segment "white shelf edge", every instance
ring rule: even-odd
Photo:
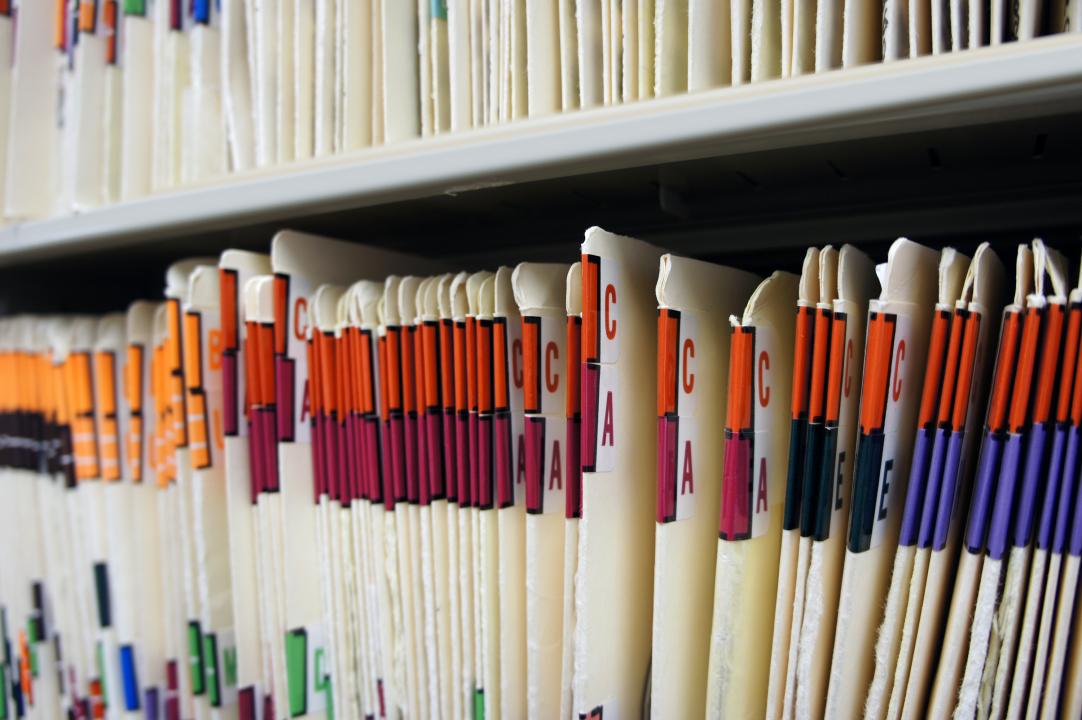
[[[181,190],[74,215],[16,224],[0,229],[0,267],[54,257],[70,251],[90,251],[130,245],[152,237],[173,237],[261,222],[287,221],[291,217],[465,191],[482,187],[683,160],[1042,115],[1082,110],[1082,33],[934,57],[904,61],[563,114],[448,136],[424,139],[228,178],[218,183]]]

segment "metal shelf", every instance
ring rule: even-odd
[[[570,217],[583,187],[605,189],[625,209],[637,197],[621,190],[647,180],[664,215],[689,221],[663,231],[686,237],[719,226],[717,213],[701,213],[704,184],[694,182],[697,160],[712,168],[738,157],[753,171],[729,168],[726,182],[706,181],[706,197],[720,203],[726,183],[736,178],[745,191],[758,191],[756,174],[788,157],[787,174],[799,179],[803,158],[813,157],[821,147],[836,154],[816,161],[845,175],[834,157],[851,156],[862,164],[899,162],[895,141],[904,138],[969,137],[968,129],[986,126],[1017,129],[1049,118],[1069,134],[1082,112],[1082,35],[1065,35],[1028,42],[571,113],[386,147],[234,177],[221,182],[106,207],[83,214],[13,225],[0,230],[0,267],[42,266],[117,255],[110,252],[124,247],[128,257],[173,257],[196,250],[222,249],[226,243],[263,244],[271,228],[288,224],[370,241],[369,227],[380,229],[381,242],[395,242],[397,232],[431,210],[439,223],[423,226],[426,232],[447,231],[444,242],[423,247],[445,254],[466,254],[463,231],[444,222],[468,216],[473,228],[479,215],[506,213],[518,189],[549,197],[546,213],[567,208]],[[1052,185],[1056,195],[1078,196],[1077,162],[1029,185]],[[761,207],[756,219],[727,218],[752,229],[766,217],[773,228],[780,205]],[[816,183],[809,177],[806,182],[774,182],[788,192],[814,192]],[[999,132],[988,133],[974,157],[1001,144]],[[822,207],[843,211],[838,203],[822,197]],[[1060,206],[1066,225],[1077,217]]]

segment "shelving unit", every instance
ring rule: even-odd
[[[160,288],[138,278],[161,277],[151,270],[185,254],[215,253],[228,246],[264,247],[274,229],[289,227],[456,258],[458,262],[516,260],[572,251],[584,227],[597,223],[703,257],[735,257],[737,265],[779,264],[773,250],[816,242],[884,243],[900,234],[972,243],[987,237],[1016,241],[1038,230],[1052,237],[1078,237],[1082,224],[1082,34],[958,53],[577,112],[392,146],[255,173],[77,215],[13,225],[0,232],[0,313],[27,309],[96,310],[118,308],[138,294],[158,295]],[[68,291],[44,296],[41,280],[46,277]],[[91,287],[94,307],[72,306],[72,301]]]

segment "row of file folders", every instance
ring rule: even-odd
[[[546,115],[914,57],[943,54],[1082,28],[1082,11],[1078,2],[1028,0],[623,0],[0,0],[0,59],[0,113],[0,214],[10,222],[78,212],[265,168]]]
[[[1018,247],[1012,269],[986,244],[971,257],[898,239],[880,266],[854,246],[808,248],[800,276],[778,271],[767,277],[671,254],[644,242],[591,227],[574,265],[533,263],[457,275],[438,261],[283,230],[267,255],[235,250],[169,267],[163,301],[136,301],[126,313],[96,317],[16,317],[0,320],[0,506],[3,661],[0,717],[243,718],[331,717],[568,718],[659,717],[1078,718],[1082,713],[1080,426],[1082,419],[1082,288],[1071,288],[1064,256],[1037,240]]]

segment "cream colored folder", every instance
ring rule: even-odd
[[[654,35],[655,39],[654,62],[654,95],[661,96],[701,89],[712,84],[722,84],[719,77],[711,84],[712,72],[719,63],[711,62],[715,57],[714,50],[720,56],[720,43],[711,43],[711,39],[719,28],[716,16],[720,10],[717,4],[701,2],[697,0],[686,0],[655,0]]]
[[[191,141],[186,151],[190,157],[189,180],[193,182],[220,177],[228,172],[229,168],[222,67],[222,44],[220,14],[213,10],[214,3],[208,3],[206,20],[196,20],[191,32],[192,89],[190,134]]]
[[[372,145],[383,145],[386,141],[385,114],[384,62],[383,43],[384,34],[383,29],[383,5],[382,0],[372,0],[371,5],[370,40],[372,47],[372,102],[371,106],[372,118]]]
[[[460,692],[462,713],[469,714],[475,713],[475,691],[481,681],[478,669],[478,650],[474,636],[479,635],[475,613],[478,592],[474,581],[474,567],[477,545],[473,519],[474,512],[472,494],[469,425],[468,358],[473,359],[469,347],[467,328],[469,308],[467,285],[470,275],[464,272],[455,276],[448,290],[448,308],[451,313],[454,329],[453,347],[455,376],[456,444],[456,479],[458,503],[457,520],[457,547],[458,624],[459,630],[456,655],[461,658]]]
[[[937,301],[934,310],[917,416],[917,428],[902,515],[902,523],[882,619],[876,638],[874,672],[865,703],[865,716],[871,718],[885,718],[900,651],[908,658],[913,626],[909,616],[919,610],[916,588],[922,588],[926,574],[926,554],[922,553],[919,562],[917,543],[924,498],[939,471],[931,468],[933,447],[941,395],[949,391],[942,385],[949,371],[946,366],[957,362],[948,358],[951,348],[960,348],[960,330],[952,332],[952,312],[961,295],[969,267],[969,258],[948,247],[940,254]],[[903,634],[903,627],[908,621],[910,631]]]
[[[417,102],[418,92],[418,67],[416,9],[411,3],[394,0],[380,0],[381,6],[382,38],[383,123],[385,142],[391,143],[418,136],[420,132],[420,120]]]
[[[580,102],[579,83],[579,67],[578,34],[575,10],[575,0],[559,0],[558,7],[558,13],[560,44],[560,78],[561,110],[568,111],[579,107]]]
[[[340,106],[343,100],[343,82],[346,68],[338,54],[345,51],[340,41],[346,36],[345,27],[338,28],[347,22],[345,15],[349,11],[336,0],[316,0],[313,11],[314,44],[313,49],[313,113],[312,154],[318,158],[334,152],[340,142],[341,132],[339,125],[342,117]]]
[[[122,111],[123,71],[120,63],[122,51],[122,21],[120,6],[107,4],[102,8],[101,19],[105,36],[105,58],[103,100],[101,189],[102,202],[106,204],[117,203],[120,199],[123,137],[122,130]]]
[[[428,136],[434,134],[434,127],[432,73],[433,65],[431,55],[431,0],[416,0],[416,14],[418,41],[418,82],[421,135]]]
[[[826,0],[817,4],[815,27],[815,72],[821,72],[842,67],[843,63],[844,15],[844,0]]]
[[[441,641],[449,636],[450,662],[450,673],[441,689],[450,694],[451,717],[461,716],[469,706],[468,701],[472,692],[472,681],[464,678],[472,676],[462,659],[463,646],[461,631],[463,613],[462,609],[463,585],[461,581],[460,518],[465,512],[459,492],[459,467],[465,465],[466,459],[460,457],[459,449],[465,442],[462,432],[463,422],[459,422],[459,379],[456,342],[458,337],[465,330],[456,328],[451,289],[454,282],[465,274],[441,276],[436,289],[440,328],[441,395],[443,414],[444,446],[442,455],[445,471],[447,501],[447,619],[442,621]],[[464,385],[461,389],[464,405],[465,391]],[[471,688],[467,691],[467,681]]]
[[[1045,420],[1047,431],[1052,437],[1048,440],[1046,485],[1041,491],[1040,503],[1034,510],[1029,531],[1035,544],[1027,587],[1006,715],[1013,718],[1028,714],[1035,717],[1043,703],[1048,656],[1067,534],[1066,528],[1073,488],[1071,479],[1064,482],[1064,469],[1068,476],[1074,473],[1075,455],[1068,456],[1065,463],[1071,423],[1070,408],[1078,366],[1077,361],[1079,326],[1082,310],[1077,304],[1082,294],[1077,285],[1065,299],[1060,367],[1056,370],[1057,377],[1054,406]],[[1059,673],[1049,676],[1049,696],[1053,703],[1060,690],[1061,667]],[[1026,529],[1023,525],[1020,531],[1017,541],[1023,539]]]
[[[254,110],[252,93],[254,77],[250,61],[254,50],[248,41],[254,31],[255,18],[248,11],[250,4],[245,0],[225,0],[221,4],[222,97],[229,156],[229,169],[234,172],[244,172],[255,166]]]
[[[559,111],[561,107],[561,65],[559,21],[559,7],[557,3],[540,0],[526,0],[527,53],[528,107],[530,116],[538,116]]]
[[[273,676],[265,670],[263,629],[265,621],[262,600],[259,596],[263,581],[257,569],[257,553],[259,545],[256,522],[257,489],[251,466],[250,433],[251,417],[248,396],[256,379],[249,377],[250,359],[248,348],[253,339],[249,339],[246,320],[248,312],[245,289],[252,278],[270,273],[270,257],[266,255],[237,250],[226,250],[219,260],[219,279],[222,337],[221,381],[223,394],[221,424],[224,438],[222,455],[229,533],[230,566],[235,638],[237,651],[236,682],[238,711],[253,712],[262,705],[264,694],[270,691]]]
[[[275,164],[279,161],[278,125],[279,119],[278,107],[279,103],[278,57],[285,49],[279,45],[278,16],[279,0],[252,0],[254,29],[253,100],[256,139],[255,146],[256,166],[263,167]]]
[[[475,452],[477,463],[473,470],[477,492],[474,498],[476,538],[474,572],[476,593],[475,606],[475,644],[477,651],[481,708],[486,716],[498,714],[501,703],[501,681],[499,591],[499,518],[494,507],[492,487],[492,323],[494,310],[496,274],[491,273],[476,273],[467,284],[471,314],[474,319],[474,356],[476,364],[474,390],[471,394],[471,403],[477,407],[476,434],[471,440],[471,452]]]
[[[778,566],[778,575],[765,717],[777,718],[782,716],[787,696],[791,698],[795,687],[795,660],[790,663],[790,655],[798,645],[791,636],[793,627],[799,635],[807,567],[806,549],[801,553],[801,492],[804,487],[806,444],[808,440],[808,426],[814,411],[809,409],[809,397],[812,392],[814,358],[824,358],[829,339],[825,325],[829,321],[825,310],[821,317],[816,306],[820,300],[820,250],[812,247],[806,251],[797,291],[796,316],[793,351],[792,405],[785,501]],[[833,284],[834,278],[824,278],[823,283]],[[823,296],[830,295],[824,287]]]
[[[841,491],[834,473],[824,482],[818,475],[821,467],[833,469],[835,449],[827,446],[828,441],[836,442],[836,437],[827,437],[830,430],[828,416],[836,418],[829,393],[831,352],[835,345],[833,303],[838,297],[839,252],[828,245],[819,254],[819,297],[815,317],[815,334],[809,366],[812,376],[808,391],[808,429],[804,450],[804,467],[801,479],[805,484],[801,491],[801,527],[797,550],[793,611],[791,617],[783,711],[788,716],[794,712],[797,690],[797,675],[800,645],[800,632],[804,622],[804,608],[809,592],[815,592],[819,587],[815,578],[808,586],[815,537],[822,537],[822,527],[815,527],[820,515],[829,513],[834,494]],[[864,258],[866,272],[863,279],[869,289],[874,275],[870,261]],[[855,269],[849,268],[850,282],[860,282]],[[797,369],[794,356],[794,407],[796,398]],[[786,517],[783,521],[783,534],[785,528],[794,518]],[[783,571],[779,567],[779,597]],[[859,262],[860,257],[849,257],[849,263]],[[791,440],[790,453],[792,458],[793,444]]]
[[[1078,716],[1082,711],[1082,644],[1075,642],[1068,648],[1068,637],[1072,634],[1076,639],[1082,632],[1082,594],[1077,591],[1078,566],[1077,564],[1078,554],[1072,553],[1065,565],[1065,577],[1064,591],[1060,593],[1064,610],[1057,618],[1057,641],[1053,649],[1050,672],[1054,672],[1058,669],[1066,665],[1061,684],[1064,690],[1061,708],[1066,716]],[[1042,708],[1045,717],[1054,716],[1053,697],[1047,690],[1045,697],[1049,698]],[[1072,584],[1074,592],[1073,626],[1071,620],[1070,603]],[[1073,528],[1079,528],[1079,519],[1076,512]],[[1076,495],[1075,508],[1081,508],[1082,504]],[[1074,542],[1072,549],[1082,550],[1078,542]],[[1077,540],[1077,531],[1073,535],[1073,540]]]
[[[100,6],[79,3],[78,34],[73,51],[74,77],[72,106],[73,114],[67,118],[71,124],[65,128],[65,134],[71,144],[65,154],[67,161],[60,164],[65,171],[65,196],[69,197],[74,211],[84,211],[98,206],[104,201],[104,178],[102,171],[105,159],[103,154],[105,135],[104,121],[106,116],[105,98],[106,44],[104,24]]]
[[[181,647],[188,648],[187,662],[182,666],[188,672],[180,672],[179,690],[182,712],[202,717],[210,713],[206,693],[197,693],[204,677],[204,665],[199,642],[204,614],[203,599],[200,589],[196,483],[193,478],[191,436],[186,409],[187,404],[184,369],[184,309],[189,299],[191,277],[199,267],[215,264],[214,258],[194,258],[176,262],[166,270],[164,326],[164,344],[160,371],[164,376],[165,408],[166,436],[165,452],[170,468],[171,485],[167,507],[176,531],[171,541],[175,548],[172,559],[176,580],[178,603],[182,616],[172,630],[182,639]]]
[[[432,509],[433,498],[438,497],[436,481],[431,477],[434,471],[443,468],[431,468],[435,445],[442,439],[437,432],[430,438],[433,428],[429,423],[429,404],[426,398],[426,386],[433,382],[437,368],[429,360],[431,352],[438,352],[438,340],[425,325],[425,302],[430,287],[438,282],[438,277],[429,277],[422,280],[417,287],[414,306],[413,373],[415,389],[414,405],[416,417],[416,458],[418,479],[419,527],[417,535],[420,549],[420,584],[423,590],[423,603],[420,629],[417,634],[422,647],[427,684],[424,689],[429,714],[439,714],[441,710],[441,649],[437,642],[436,616],[439,599],[435,573],[436,538],[433,532],[433,514],[446,519],[445,508]]]
[[[788,70],[788,75],[798,75],[810,73],[816,71],[816,50],[817,36],[816,29],[819,3],[814,3],[809,0],[793,0],[793,6],[791,26],[791,53]]]
[[[195,560],[198,570],[199,618],[203,687],[211,717],[230,717],[236,714],[237,691],[231,677],[227,677],[226,658],[236,654],[232,591],[223,432],[221,423],[223,408],[223,385],[221,372],[221,322],[219,272],[215,265],[200,265],[191,273],[184,311],[183,346],[184,353],[185,401],[192,472],[192,500],[195,525]]]
[[[447,274],[431,278],[418,295],[418,304],[421,311],[422,328],[423,382],[424,390],[422,404],[426,435],[423,462],[427,467],[430,501],[427,511],[427,529],[431,557],[426,579],[432,591],[425,596],[432,599],[431,620],[426,619],[426,644],[436,650],[435,667],[429,671],[439,681],[430,690],[435,693],[433,714],[450,717],[454,711],[454,662],[452,628],[455,619],[451,602],[451,547],[449,536],[449,498],[458,496],[452,488],[454,477],[453,434],[453,368],[449,365],[453,340],[451,322],[442,323],[439,304],[442,287],[445,291],[451,275]],[[449,401],[452,409],[450,413],[445,412]],[[422,507],[422,517],[426,515],[426,508]]]
[[[911,8],[910,0],[883,0],[882,56],[884,61],[896,60],[908,57],[911,44],[909,26],[909,12]]]
[[[273,10],[274,14],[272,30],[275,34],[273,55],[268,59],[275,67],[275,82],[273,111],[275,115],[273,141],[276,148],[276,162],[287,163],[297,159],[298,141],[298,122],[303,112],[303,99],[297,95],[301,89],[300,84],[306,79],[304,73],[305,67],[300,64],[302,48],[298,44],[298,23],[301,10],[312,0],[273,0],[263,11]]]
[[[516,371],[522,392],[525,414],[519,460],[515,465],[512,503],[524,514],[525,542],[520,581],[525,591],[518,596],[524,607],[525,662],[521,670],[524,681],[524,702],[517,714],[532,717],[560,717],[564,621],[564,521],[567,474],[565,452],[567,445],[565,406],[567,389],[565,288],[568,266],[556,264],[521,263],[510,277],[521,318]],[[511,666],[505,653],[504,668]]]
[[[1053,441],[1053,454],[1049,467],[1049,479],[1037,529],[1035,567],[1039,565],[1041,554],[1047,555],[1047,579],[1042,593],[1033,587],[1035,572],[1031,573],[1030,587],[1027,594],[1027,617],[1031,614],[1029,604],[1041,604],[1029,677],[1026,714],[1053,713],[1062,688],[1066,687],[1071,695],[1070,685],[1066,684],[1065,664],[1069,637],[1069,619],[1059,626],[1060,617],[1069,618],[1072,610],[1069,598],[1077,594],[1077,529],[1082,526],[1078,518],[1078,500],[1074,499],[1076,511],[1073,517],[1070,512],[1072,497],[1077,491],[1070,477],[1077,459],[1078,431],[1078,411],[1082,410],[1082,380],[1078,373],[1079,327],[1082,322],[1082,289],[1075,287],[1069,297],[1069,311],[1065,335],[1056,416],[1056,435]],[[1024,643],[1020,643],[1008,715],[1020,705],[1027,689],[1017,689],[1026,679],[1024,652]],[[1069,712],[1070,705],[1065,705],[1063,712]]]
[[[774,597],[777,586],[785,481],[784,469],[789,445],[788,421],[792,378],[793,321],[790,316],[797,297],[798,277],[777,271],[757,286],[740,316],[730,316],[730,353],[725,431],[725,455],[721,490],[720,519],[707,682],[706,708],[708,716],[761,716],[765,713],[774,606],[761,599]]]
[[[172,18],[171,3],[161,1],[154,6],[154,77],[152,170],[151,191],[167,190],[182,183],[185,152],[185,138],[191,139],[185,123],[184,99],[187,95],[190,99],[191,78],[190,39],[185,19],[186,13],[181,12],[178,18]]]
[[[908,11],[909,57],[916,57],[930,54],[932,50],[931,6],[935,0],[909,0]]]
[[[471,25],[470,0],[447,0],[448,59],[449,71],[450,106],[450,127],[454,133],[473,126],[475,121],[474,112],[471,42]]]
[[[877,62],[882,59],[882,17],[883,11],[882,0],[844,0],[842,44],[842,65],[847,68],[870,63]]]
[[[657,344],[652,318],[655,300],[650,292],[661,253],[656,247],[594,227],[587,231],[582,245],[583,291],[582,519],[580,523],[579,560],[575,589],[574,684],[574,713],[588,713],[598,710],[618,715],[638,715],[648,676],[652,596],[654,484],[652,478],[656,449],[650,419],[655,370],[649,361]]]
[[[742,311],[759,282],[755,275],[730,268],[667,254],[661,257],[656,289],[658,307],[657,392],[658,428],[651,696],[651,715],[658,718],[699,716],[705,713],[710,637],[701,630],[710,623],[713,612],[713,582],[717,550],[715,509],[720,506],[724,449],[715,439],[723,434],[730,337],[723,319]]]
[[[152,129],[153,113],[151,99],[154,95],[154,30],[152,18],[146,14],[125,14],[122,23],[123,43],[121,53],[121,63],[123,67],[122,104],[120,124],[124,140],[121,144],[121,171],[120,200],[129,200],[144,196],[151,190]]]
[[[104,579],[95,578],[97,589],[106,588],[109,600],[105,608],[109,616],[109,623],[101,623],[101,606],[97,607],[99,624],[103,625],[99,647],[103,657],[100,672],[105,691],[120,699],[125,693],[126,679],[121,660],[121,646],[130,647],[135,638],[134,607],[134,552],[129,540],[133,525],[131,486],[122,482],[122,454],[121,441],[124,431],[122,423],[125,415],[122,406],[122,359],[126,350],[126,317],[119,312],[97,318],[91,365],[93,374],[92,389],[94,396],[94,423],[100,479],[101,502],[104,509],[106,570]]]
[[[527,12],[526,0],[504,0],[509,4],[504,16],[505,36],[504,40],[510,73],[506,93],[508,97],[506,119],[510,120],[528,117],[529,113],[528,58]],[[553,23],[552,35],[555,36],[556,29]]]
[[[965,671],[972,633],[979,632],[987,636],[987,627],[992,615],[991,608],[977,612],[977,602],[993,498],[1008,425],[1009,398],[1015,374],[1026,299],[1033,289],[1034,270],[1032,253],[1027,245],[1019,245],[1016,256],[1013,300],[1004,310],[999,333],[995,366],[993,373],[968,514],[965,520],[964,547],[955,571],[950,609],[941,640],[937,639],[939,658],[926,711],[936,716],[952,714],[959,698],[959,688]]]
[[[639,99],[640,87],[639,75],[642,65],[639,55],[641,44],[639,38],[640,25],[638,16],[639,8],[638,2],[622,3],[621,18],[622,29],[621,36],[621,96],[623,102],[630,102]],[[654,48],[650,47],[651,55]]]
[[[6,197],[7,155],[9,151],[8,142],[8,132],[10,124],[10,113],[2,113],[0,117],[0,204]],[[14,58],[15,27],[10,15],[0,14],[0,53],[3,57]],[[12,63],[6,63],[0,69],[0,105],[7,108],[12,107]]]
[[[449,37],[449,26],[447,0],[435,0],[431,5],[429,32],[429,52],[431,68],[431,78],[434,131],[438,134],[451,130],[451,108]]]
[[[315,491],[318,498],[317,531],[320,552],[317,557],[323,586],[323,615],[327,624],[328,659],[333,687],[332,704],[341,714],[354,715],[360,713],[360,699],[353,660],[358,653],[346,598],[354,598],[351,515],[347,506],[350,495],[351,470],[346,452],[347,439],[341,419],[346,407],[344,400],[347,376],[339,371],[339,362],[346,360],[345,353],[339,353],[340,334],[340,313],[347,295],[347,287],[330,284],[318,286],[311,299],[308,337],[309,367],[309,397],[312,431],[312,460]]]
[[[637,77],[639,99],[646,99],[654,96],[656,40],[655,35],[656,4],[655,0],[637,0],[636,16],[637,24],[637,29],[636,33],[638,66]]]
[[[399,712],[407,712],[419,706],[413,607],[414,599],[410,571],[411,551],[404,464],[404,448],[398,441],[401,437],[401,390],[393,375],[394,370],[400,368],[400,350],[401,330],[397,304],[400,278],[392,276],[385,279],[383,295],[379,305],[381,412],[383,423],[381,438],[384,455],[388,458],[383,466],[386,512],[383,537],[389,599],[392,637],[385,643],[393,663],[394,682],[397,688]]]
[[[579,105],[584,108],[593,107],[605,103],[604,66],[602,23],[602,4],[607,0],[575,0],[575,14],[577,29],[577,41],[579,80]]]
[[[563,576],[563,614],[560,707],[560,718],[571,716],[573,705],[574,667],[574,639],[577,622],[576,579],[578,568],[578,543],[582,506],[581,430],[582,426],[581,399],[582,279],[580,261],[572,264],[567,274],[565,304],[567,316],[566,353],[565,369],[568,380],[566,395],[567,446],[565,451],[567,480],[565,491],[564,555]]]
[[[992,370],[988,360],[997,329],[993,320],[1000,315],[1003,298],[1003,267],[987,242],[978,247],[968,270],[961,297],[955,307],[949,361],[958,368],[945,373],[943,400],[940,404],[940,418],[932,454],[932,463],[920,521],[917,556],[902,636],[887,712],[888,717],[919,717],[924,707],[949,601],[947,594],[965,519],[960,509],[968,505],[971,477],[980,440],[980,425]],[[948,378],[957,378],[953,387],[948,387]],[[962,331],[961,340],[955,340],[955,334]]]
[[[405,522],[398,529],[400,573],[403,586],[403,601],[407,635],[410,646],[409,681],[411,685],[411,707],[423,716],[428,715],[430,687],[426,647],[424,641],[424,609],[426,588],[423,584],[422,569],[421,519],[419,505],[419,480],[416,453],[417,432],[416,421],[416,387],[413,381],[415,359],[414,354],[416,303],[417,292],[423,280],[415,276],[406,276],[400,279],[397,291],[397,303],[390,303],[385,294],[385,310],[396,313],[399,327],[399,368],[398,377],[403,419],[403,453],[406,502],[396,504],[396,520]],[[388,374],[389,386],[395,379],[393,370]],[[393,359],[393,351],[388,346],[388,361]]]
[[[136,640],[133,644],[135,657],[134,666],[141,692],[140,703],[145,702],[145,692],[154,689],[161,693],[165,687],[167,652],[166,628],[162,622],[161,610],[164,606],[161,555],[162,534],[158,525],[158,492],[154,463],[155,416],[152,390],[153,320],[157,304],[138,300],[128,308],[125,331],[128,344],[124,369],[124,388],[127,401],[122,407],[128,413],[124,446],[124,480],[132,483],[132,524],[131,537],[135,571],[141,580],[136,586],[135,609]]]
[[[796,660],[795,696],[790,700],[787,687],[786,703],[792,702],[797,717],[816,717],[824,711],[837,615],[837,601],[843,570],[846,522],[849,515],[860,394],[856,382],[863,365],[867,305],[877,284],[871,259],[853,246],[843,245],[837,256],[836,293],[829,305],[832,313],[828,373],[825,379],[826,401],[824,407],[822,467],[818,474],[814,513],[808,505],[809,515],[802,518],[802,536],[805,532],[805,519],[814,514],[814,522],[809,529],[811,540]],[[830,295],[831,283],[826,282],[826,296]],[[794,652],[790,646],[790,664]]]
[[[978,707],[999,718],[1009,704],[1010,683],[1020,634],[1025,636],[1023,617],[1027,576],[1038,569],[1031,569],[1033,513],[1039,485],[1046,484],[1044,461],[1047,457],[1052,403],[1068,292],[1066,261],[1059,252],[1045,246],[1040,239],[1032,241],[1034,257],[1035,294],[1027,299],[1027,331],[1035,308],[1041,308],[1036,324],[1040,331],[1039,353],[1030,370],[1032,394],[1027,397],[1018,393],[1026,384],[1017,379],[1012,394],[1011,425],[993,508],[993,521],[990,528],[988,552],[982,572],[982,584],[994,582],[984,577],[989,571],[998,581],[999,594],[983,667]],[[1024,459],[1012,458],[1017,435],[1023,435]],[[972,662],[981,652],[971,644],[967,673],[973,668]],[[1011,526],[1009,530],[998,521],[1009,516]],[[1020,364],[1019,378],[1027,377],[1024,362]],[[1026,427],[1017,420],[1019,411],[1024,414]],[[964,711],[966,705],[962,699],[958,709]],[[963,698],[967,687],[963,677]],[[978,612],[982,601],[978,595]],[[1023,337],[1023,348],[1029,342]],[[1028,399],[1028,415],[1024,410]]]
[[[525,496],[526,443],[524,413],[523,325],[513,286],[513,271],[502,266],[495,275],[492,338],[493,370],[492,488],[490,492],[498,514],[497,559],[499,626],[499,665],[500,703],[498,711],[501,717],[517,717],[527,713],[528,688],[527,683],[527,601],[527,522]],[[557,266],[562,272],[567,266]]]
[[[856,716],[865,701],[872,674],[875,632],[882,618],[882,605],[888,590],[890,570],[899,532],[919,396],[928,342],[930,316],[936,297],[936,269],[939,253],[902,238],[892,244],[886,265],[877,269],[883,289],[878,299],[870,301],[860,412],[860,432],[854,460],[853,496],[825,714],[834,717]]]
[[[84,624],[78,628],[85,663],[82,668],[88,694],[93,694],[88,684],[96,679],[101,683],[104,693],[115,687],[113,673],[99,673],[93,663],[99,646],[111,657],[115,652],[113,628],[103,621],[108,616],[102,614],[96,597],[99,582],[98,567],[109,568],[106,527],[107,522],[100,460],[97,451],[97,429],[94,422],[96,402],[93,391],[93,351],[97,338],[98,320],[92,316],[76,316],[71,323],[70,346],[67,362],[67,393],[72,432],[72,452],[77,485],[75,493],[68,493],[68,521],[71,525],[76,546],[73,553],[74,563],[71,568],[78,593],[74,617]]]
[[[782,70],[783,43],[781,38],[782,26],[780,14],[782,8],[767,0],[752,0],[751,35],[751,80],[755,82],[780,77]]]
[[[334,27],[338,35],[336,57],[336,99],[337,103],[335,136],[338,150],[349,151],[368,146],[374,142],[373,117],[374,91],[372,33],[372,0],[360,0],[352,3],[338,3],[338,21]]]
[[[730,0],[730,19],[731,67],[731,84],[736,85],[747,83],[752,79],[752,60],[754,28],[753,23],[753,0]]]
[[[390,252],[283,230],[272,241],[271,257],[275,278],[275,322],[278,459],[282,480],[285,595],[287,663],[290,667],[290,707],[292,713],[321,713],[325,707],[330,684],[317,673],[316,653],[324,646],[329,629],[322,625],[319,568],[308,560],[318,554],[311,454],[311,430],[306,402],[308,375],[306,347],[309,303],[314,287],[323,282],[348,283],[361,275],[378,276],[396,267],[425,265],[422,261]]]
[[[245,368],[249,383],[251,431],[249,442],[252,451],[251,470],[257,495],[255,512],[256,562],[256,575],[259,591],[264,664],[264,676],[270,681],[263,697],[269,697],[276,707],[288,707],[288,686],[283,638],[286,634],[284,576],[282,569],[282,531],[280,489],[281,485],[277,458],[274,365],[274,277],[269,275],[253,275],[244,287],[244,303],[249,363]]]
[[[734,59],[732,49],[736,47],[731,30],[732,16],[729,3],[706,0],[688,0],[687,41],[688,48],[687,69],[687,90],[693,91],[730,84],[733,80]],[[678,68],[683,63],[677,62]]]
[[[397,549],[394,542],[394,513],[395,499],[389,449],[390,437],[387,431],[386,388],[385,376],[386,330],[380,327],[379,309],[384,293],[384,283],[363,281],[353,286],[355,312],[360,314],[362,368],[366,356],[371,378],[365,381],[370,384],[371,407],[367,409],[366,452],[372,453],[374,445],[379,448],[379,462],[369,461],[368,473],[370,498],[368,543],[372,554],[369,569],[370,594],[375,600],[369,621],[372,641],[376,691],[382,695],[384,708],[397,708],[408,700],[405,671],[405,645],[401,628],[402,618],[399,601]]]

